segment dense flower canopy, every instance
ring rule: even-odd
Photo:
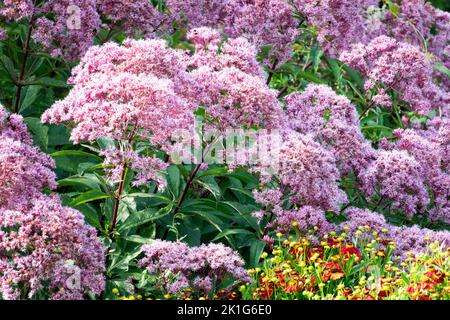
[[[0,105],[0,253],[0,294],[3,299],[12,299],[31,298],[42,289],[47,289],[50,293],[49,299],[84,299],[88,293],[99,294],[104,290],[104,278],[102,272],[104,268],[103,246],[97,237],[96,229],[87,225],[82,214],[74,209],[62,206],[60,199],[56,196],[47,196],[41,193],[44,188],[56,188],[56,176],[53,171],[55,165],[53,160],[31,144],[31,138],[21,117],[17,115],[9,115]],[[27,296],[21,296],[18,287],[27,286]]]
[[[446,261],[450,255],[450,14],[423,0],[135,0],[0,0],[0,299],[162,299],[260,299],[275,298],[318,299],[449,298]]]

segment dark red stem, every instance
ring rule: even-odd
[[[22,82],[24,77],[26,65],[28,57],[31,38],[33,26],[31,21],[30,24],[24,49],[23,52],[22,62],[21,69],[18,82],[16,84],[17,88],[16,97],[14,108],[14,113],[18,113],[19,109],[21,93],[23,85]]]
[[[193,181],[196,175],[200,169],[201,165],[202,164],[197,164],[194,169],[189,178],[187,181],[186,185],[181,195],[173,213],[174,215],[178,212],[181,207],[182,204]],[[165,240],[168,234],[169,229],[166,229],[166,230],[163,236],[162,237],[163,240]]]

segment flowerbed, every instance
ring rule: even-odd
[[[147,0],[4,0],[0,2],[0,299],[34,300],[131,299],[433,299],[449,299],[450,197],[450,58],[450,15],[441,1],[407,0],[316,1],[304,0],[229,0],[225,1]]]

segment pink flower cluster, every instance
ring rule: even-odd
[[[285,98],[287,106],[283,129],[285,141],[280,154],[281,169],[278,171],[282,190],[289,191],[290,202],[296,205],[295,209],[284,209],[280,200],[283,196],[279,189],[264,189],[255,193],[255,200],[262,205],[264,209],[253,214],[259,221],[271,210],[276,216],[275,221],[267,226],[286,232],[291,229],[292,222],[298,222],[300,230],[307,231],[312,219],[325,233],[329,226],[322,211],[329,210],[338,211],[341,204],[347,203],[346,198],[337,186],[337,181],[345,177],[355,176],[355,187],[367,196],[367,200],[377,205],[379,209],[389,206],[390,210],[399,210],[406,213],[410,218],[414,215],[427,215],[431,221],[449,221],[449,199],[450,181],[448,170],[450,166],[449,147],[450,143],[449,136],[450,128],[447,119],[448,110],[444,107],[439,110],[446,117],[438,117],[428,121],[423,128],[420,124],[410,123],[405,118],[405,125],[409,125],[415,129],[398,129],[394,131],[395,136],[388,140],[381,141],[379,150],[374,149],[369,141],[364,138],[357,117],[356,109],[348,99],[335,93],[332,89],[322,85],[310,85],[301,93],[292,93]],[[357,225],[365,224],[389,228],[382,215],[368,211],[351,208],[346,210]],[[396,233],[399,237],[410,232],[407,228],[397,228]],[[438,237],[445,237],[445,232],[420,231]]]
[[[290,201],[300,206],[309,206],[318,207],[324,210],[339,211],[339,205],[348,202],[345,193],[339,189],[337,182],[340,177],[333,154],[326,150],[309,135],[295,134],[291,134],[281,148],[280,153],[280,163],[279,176],[282,185],[288,187],[292,194]]]
[[[299,34],[298,22],[294,17],[292,9],[287,0],[241,0],[235,2],[235,15],[230,15],[224,30],[232,37],[244,37],[259,48],[267,48],[268,52],[265,57],[265,63],[277,66],[288,60],[291,56],[290,47]]]
[[[0,206],[11,208],[25,209],[29,199],[40,195],[42,189],[47,188],[56,188],[55,175],[52,170],[55,165],[53,160],[48,156],[43,154],[36,148],[31,145],[31,140],[21,116],[17,115],[9,116],[4,108],[0,104]]]
[[[393,143],[383,140],[381,146],[386,149],[394,149],[406,152],[415,159],[420,166],[422,173],[417,179],[426,186],[428,191],[432,194],[431,198],[433,207],[429,212],[429,218],[433,221],[443,220],[448,223],[450,222],[450,204],[449,200],[450,190],[450,182],[449,167],[450,159],[448,135],[450,125],[450,121],[437,118],[429,123],[430,128],[426,130],[399,129],[395,131],[396,137],[399,139]],[[442,140],[445,134],[447,141]],[[423,194],[427,191],[420,191]],[[433,125],[437,127],[438,131]]]
[[[340,227],[344,232],[344,228],[346,228],[346,233],[351,236],[354,237],[360,226],[369,226],[371,229],[371,233],[364,236],[367,237],[372,237],[372,232],[375,231],[379,234],[384,234],[389,239],[396,243],[395,253],[406,259],[406,252],[420,253],[426,251],[430,243],[437,241],[442,244],[446,248],[450,247],[450,233],[445,231],[434,231],[427,229],[422,229],[417,226],[407,227],[400,227],[394,226],[388,223],[383,216],[379,214],[366,209],[354,208],[350,208],[345,211],[348,221],[341,223]]]
[[[0,275],[0,296],[4,299],[27,299],[42,291],[48,297],[54,299],[82,299],[89,293],[100,294],[104,287],[103,273],[104,269],[103,246],[97,237],[96,230],[84,223],[84,217],[80,212],[62,206],[59,198],[42,194],[44,188],[56,188],[55,175],[52,171],[54,164],[53,160],[31,145],[31,139],[20,115],[9,115],[0,105]]]
[[[356,109],[349,99],[343,96],[337,94],[330,88],[324,85],[316,85],[310,84],[301,94],[297,93],[293,93],[284,98],[287,104],[286,115],[286,126],[291,129],[297,132],[313,136],[315,140],[319,142],[336,157],[337,165],[342,174],[347,174],[352,171],[358,174],[366,168],[369,162],[374,156],[374,151],[370,143],[364,137],[360,129]]]
[[[256,61],[254,48],[244,39],[231,39],[219,50],[220,34],[209,28],[200,28],[192,31],[189,35],[198,50],[192,55],[169,48],[164,40],[127,40],[121,45],[110,43],[90,48],[80,64],[73,71],[73,75],[70,81],[74,86],[67,97],[47,110],[42,117],[43,122],[58,123],[72,123],[73,127],[71,137],[76,143],[84,140],[93,141],[102,137],[131,142],[137,137],[167,152],[171,150],[171,136],[177,130],[183,129],[190,130],[194,128],[194,116],[193,111],[200,107],[204,107],[210,118],[208,125],[221,130],[233,128],[254,127],[277,128],[281,120],[282,108],[274,91],[270,90],[264,81],[261,70]],[[146,163],[155,165],[154,170],[161,168],[161,164],[151,160]],[[146,168],[145,176],[153,176],[149,172],[150,168]],[[137,164],[130,166],[137,168]],[[138,159],[134,156],[129,158]]]
[[[367,41],[366,26],[364,15],[368,8],[378,2],[374,0],[361,0],[357,1],[349,0],[326,0],[322,1],[310,0],[294,0],[293,2],[297,11],[301,14],[308,24],[312,25],[316,30],[318,40],[321,44],[324,50],[328,52],[331,56],[338,56],[339,53],[350,48],[352,44]]]
[[[43,196],[33,199],[26,210],[10,210],[0,207],[0,251],[2,255],[0,259],[0,293],[4,299],[23,299],[31,298],[42,289],[52,299],[84,299],[89,292],[98,295],[104,290],[104,279],[102,273],[104,269],[103,246],[97,237],[96,230],[85,223],[83,215],[77,211],[62,206],[59,198]],[[27,289],[21,294],[18,288],[23,286]],[[49,285],[44,283],[50,279]]]
[[[395,16],[391,11],[387,10],[380,18],[379,29],[377,32],[394,38],[400,41],[405,42],[423,48],[424,51],[433,53],[439,60],[449,63],[450,61],[448,57],[449,49],[448,40],[450,36],[450,13],[434,8],[433,5],[422,0],[398,0],[394,2],[398,5],[398,12]]]
[[[415,159],[404,151],[391,150],[393,151],[379,151],[376,161],[372,162],[365,172],[360,176],[363,183],[363,191],[370,196],[377,195],[379,202],[386,199],[392,201],[393,208],[399,208],[403,210],[411,217],[419,212],[423,212],[430,201],[423,182],[423,169]]]
[[[26,19],[33,27],[33,39],[42,45],[44,49],[49,52],[54,56],[61,56],[66,60],[71,62],[79,59],[87,50],[92,45],[94,38],[100,27],[100,18],[97,12],[96,4],[96,0],[50,0],[45,2],[40,6],[35,6],[34,2],[30,0],[11,1],[7,0],[0,6],[0,16],[9,21],[16,21]]]
[[[145,257],[139,261],[139,266],[147,269],[149,273],[160,275],[160,280],[159,285],[168,292],[175,294],[179,293],[185,289],[192,288],[197,291],[206,294],[210,293],[223,283],[226,276],[231,276],[235,283],[244,282],[251,280],[244,266],[244,261],[232,249],[221,244],[216,244],[212,243],[198,247],[188,247],[185,243],[156,240],[152,244],[143,246]],[[176,278],[171,280],[171,276]]]
[[[435,221],[440,220],[449,221],[449,204],[448,200],[449,184],[449,143],[448,139],[449,123],[445,118],[436,118],[430,121],[427,130],[417,129],[395,130],[397,141],[393,143],[386,140],[381,142],[382,150],[375,150],[369,141],[365,139],[360,130],[355,108],[346,97],[336,95],[329,87],[317,85],[309,85],[302,94],[294,93],[286,97],[287,106],[286,113],[286,127],[299,133],[309,135],[336,158],[336,164],[339,170],[339,178],[353,172],[356,176],[359,188],[367,197],[370,202],[375,195],[380,205],[385,201],[389,201],[392,209],[399,209],[405,212],[410,216],[421,213],[427,213],[431,219]],[[431,199],[427,192],[433,192]]]
[[[268,61],[273,60],[278,63],[286,61],[290,56],[289,47],[295,40],[299,32],[297,26],[297,22],[293,15],[290,5],[285,0],[225,0],[227,1],[167,0],[167,6],[174,19],[180,23],[185,24],[191,28],[196,28],[205,26],[224,30],[226,34],[232,37],[243,37],[259,48],[266,47],[269,52],[266,57]]]
[[[4,18],[7,21],[18,21],[25,18],[32,16],[34,13],[36,8],[35,7],[32,0],[4,0],[0,8],[0,17]]]
[[[123,45],[108,43],[99,47],[91,47],[81,62],[74,70],[70,82],[75,85],[65,99],[57,103],[43,114],[42,121],[52,123],[71,122],[75,125],[71,135],[73,141],[78,142],[85,140],[91,141],[103,137],[129,142],[138,137],[168,151],[172,134],[176,129],[190,129],[193,125],[194,118],[192,113],[194,109],[191,78],[187,71],[187,58],[183,53],[169,48],[164,40],[126,40]],[[155,170],[161,168],[161,164],[154,158],[145,160],[134,153],[128,160],[135,160],[131,167],[146,167],[142,161],[155,166],[145,168],[145,173],[141,172],[139,180],[146,176],[156,176]]]
[[[398,93],[400,99],[409,103],[413,111],[422,114],[428,114],[431,110],[436,109],[450,102],[449,94],[440,89],[433,81],[433,69],[430,62],[420,50],[413,46],[385,36],[380,36],[371,41],[368,45],[358,44],[354,46],[351,50],[343,53],[340,58],[341,60],[360,72],[366,78],[365,89],[374,89],[375,93],[374,101],[386,107],[393,103],[386,94],[392,91]]]
[[[151,35],[160,28],[165,26],[167,18],[157,8],[152,5],[151,1],[145,0],[96,0],[99,13],[107,19],[111,21],[111,25],[107,28],[114,28],[114,26],[118,26],[125,34],[132,36],[141,32],[146,35]]]
[[[49,52],[54,56],[61,56],[67,61],[71,62],[80,59],[93,43],[96,34],[100,28],[100,19],[96,9],[96,0],[50,0],[41,7],[38,8],[38,12],[45,15],[39,18],[35,21],[35,30],[33,35],[33,39],[42,44],[45,50]]]
[[[139,156],[136,152],[129,150],[122,151],[114,148],[104,150],[101,154],[105,157],[104,164],[109,168],[105,169],[108,178],[112,183],[121,181],[121,174],[123,166],[126,165],[131,169],[137,172],[133,186],[139,186],[144,185],[152,181],[156,181],[159,189],[161,190],[165,188],[166,184],[165,179],[157,172],[163,171],[167,168],[168,164],[155,157],[149,156]]]

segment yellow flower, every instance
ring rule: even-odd
[[[284,235],[283,234],[279,232],[275,234],[277,235],[276,236],[279,238],[280,238]]]
[[[113,288],[112,291],[113,294],[118,295],[119,293],[119,292],[118,288]]]
[[[298,227],[299,223],[297,221],[293,221],[295,222],[292,222],[292,226],[295,228]]]
[[[170,299],[171,297],[171,295],[169,294],[165,294],[164,297],[166,299]]]
[[[265,253],[262,253],[261,258],[263,259],[267,258],[268,255],[267,252],[263,252]]]

